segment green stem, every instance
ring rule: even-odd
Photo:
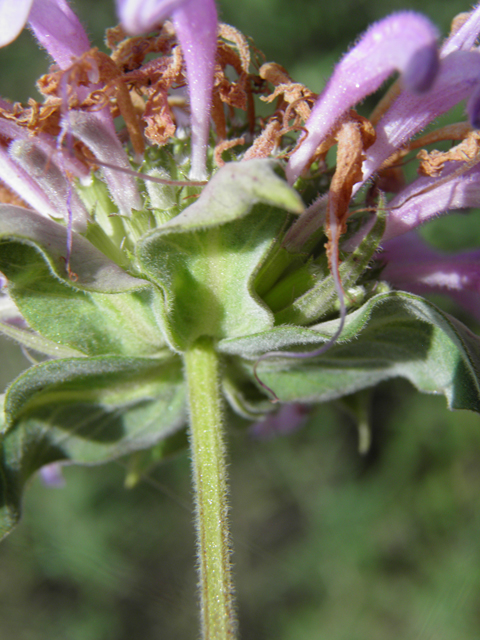
[[[211,338],[200,338],[188,349],[184,356],[189,390],[190,424],[190,434],[196,507],[196,522],[198,547],[202,627],[204,640],[233,640],[236,636],[237,627],[234,608],[230,558],[231,548],[228,527],[227,480],[225,452],[222,436],[223,419],[219,375],[219,363]]]

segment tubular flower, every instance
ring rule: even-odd
[[[64,69],[71,65],[72,60],[89,50],[90,46],[87,36],[79,21],[65,0],[22,0],[16,3],[9,2],[9,0],[0,0],[0,47],[11,42],[17,37],[28,21],[29,25],[40,44],[45,48],[59,66]]]
[[[171,16],[186,64],[190,102],[192,135],[192,156],[190,177],[195,180],[203,180],[206,176],[206,158],[209,135],[210,117],[218,27],[217,14],[214,0],[117,0],[118,11],[122,24],[128,33],[135,35],[149,32],[170,16]]]
[[[379,260],[385,266],[381,275],[384,279],[397,288],[423,295],[432,293],[446,295],[462,306],[480,322],[480,250],[467,251],[451,255],[433,249],[420,239],[414,231],[385,243]]]
[[[307,165],[319,145],[334,128],[349,109],[373,92],[396,70],[402,73],[406,89],[411,92],[422,93],[430,88],[436,76],[438,65],[436,42],[437,38],[437,31],[429,21],[422,16],[411,12],[403,12],[391,16],[371,26],[349,53],[348,52],[337,66],[325,89],[317,101],[305,126],[307,136],[290,158],[286,174],[292,184]]]

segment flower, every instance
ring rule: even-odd
[[[13,381],[5,393],[0,458],[0,532],[7,533],[19,519],[21,494],[29,477],[43,466],[59,463],[96,464],[134,453],[131,478],[185,444],[187,421],[196,486],[199,550],[205,628],[215,637],[234,637],[236,624],[229,577],[222,422],[229,414],[254,424],[252,434],[263,438],[301,426],[312,404],[349,396],[348,407],[360,421],[361,449],[367,447],[366,402],[358,394],[378,383],[401,375],[422,391],[444,393],[450,408],[480,410],[480,339],[426,300],[402,291],[392,291],[386,282],[415,291],[446,291],[474,310],[478,309],[478,252],[446,257],[420,244],[410,233],[419,224],[444,211],[477,202],[480,137],[466,122],[412,139],[420,129],[451,105],[466,97],[471,125],[479,121],[479,51],[472,48],[480,26],[479,6],[437,52],[435,28],[421,15],[404,11],[373,25],[339,64],[320,98],[292,79],[282,67],[270,62],[251,74],[249,42],[235,28],[218,24],[213,1],[119,2],[124,26],[133,34],[151,30],[169,14],[172,18],[151,34],[129,37],[118,27],[106,33],[111,56],[91,48],[82,27],[63,0],[36,0],[21,6],[23,17],[58,64],[37,82],[44,99],[23,105],[0,100],[0,215],[0,332],[44,357]],[[401,76],[369,120],[352,109],[361,98],[375,90],[395,68]],[[192,118],[190,133],[177,130],[174,109],[186,106],[175,91],[189,86]],[[405,187],[398,164],[418,148],[422,176]],[[215,125],[216,145],[208,148],[208,165],[217,166],[208,182],[185,180],[185,174],[204,177],[210,114]],[[255,118],[255,93],[272,106],[269,118]],[[446,153],[421,149],[441,140],[460,142]],[[327,153],[337,144],[336,167],[329,171]],[[112,121],[120,115],[125,126],[117,134]],[[271,397],[284,404],[274,414]],[[281,156],[289,157],[285,181]],[[309,135],[291,138],[305,125]],[[305,213],[301,195],[312,204]],[[44,476],[59,468],[47,466]]]
[[[407,91],[422,93],[430,88],[435,78],[438,66],[436,45],[437,31],[429,21],[421,15],[411,12],[402,12],[391,16],[371,26],[349,53],[348,52],[337,66],[325,89],[317,101],[305,126],[307,136],[290,158],[287,169],[287,175],[291,184],[295,181],[307,165],[315,150],[349,109],[378,88],[395,69],[402,72]]]
[[[125,29],[133,35],[149,32],[167,17],[171,15],[186,63],[190,101],[192,136],[192,153],[190,177],[194,180],[204,180],[206,176],[206,155],[209,136],[211,103],[218,28],[215,0],[117,0],[118,13]]]
[[[38,41],[48,52],[59,66],[64,69],[71,65],[73,60],[90,49],[88,38],[78,19],[71,9],[66,0],[23,0],[13,3],[8,0],[0,0],[0,46],[5,46],[15,39],[28,21],[33,32]]]
[[[192,151],[190,176],[192,180],[204,180],[206,176],[206,157],[209,134],[211,101],[216,50],[218,25],[216,8],[214,0],[157,0],[148,2],[144,0],[117,0],[118,13],[125,29],[133,35],[148,32],[171,15],[186,62],[191,113],[192,141]],[[28,0],[13,4],[8,0],[0,0],[0,47],[8,44],[16,38],[27,22],[39,42],[62,69],[68,68],[74,60],[90,49],[88,38],[82,26],[65,0]]]
[[[409,291],[420,295],[431,294],[439,294],[446,295],[465,308],[476,320],[480,322],[480,250],[466,251],[454,254],[449,254],[432,249],[413,231],[384,243],[382,252],[377,260],[383,265],[382,278],[398,289]]]
[[[309,236],[324,225],[329,239],[329,259],[333,274],[339,270],[338,247],[341,237],[347,230],[351,199],[356,196],[359,203],[362,186],[373,180],[370,192],[383,188],[396,193],[387,205],[386,227],[382,242],[385,252],[378,260],[388,265],[382,273],[390,283],[407,290],[426,293],[429,287],[407,279],[405,268],[408,242],[414,237],[411,233],[397,245],[389,241],[440,215],[456,209],[478,206],[480,172],[478,168],[479,138],[475,130],[480,114],[480,52],[474,45],[480,30],[480,4],[472,12],[455,22],[451,33],[436,54],[436,31],[424,17],[410,12],[395,14],[373,25],[339,63],[321,95],[317,99],[305,124],[306,133],[290,156],[287,167],[288,180],[293,183],[317,157],[320,163],[331,145],[338,142],[336,171],[327,196],[323,194],[312,204],[287,236],[287,247],[298,250]],[[367,122],[368,126],[375,125],[368,140],[359,128],[367,126],[360,121],[352,122],[348,110],[380,85],[394,68],[402,72],[401,82],[395,83]],[[461,143],[448,152],[419,152],[421,177],[404,187],[398,166],[410,151],[448,138]],[[458,123],[413,139],[427,125],[466,98],[469,123]],[[375,221],[371,219],[342,243],[342,251],[352,252],[367,235]],[[425,249],[425,260],[431,269],[440,264],[440,258]],[[341,300],[343,295],[341,282],[337,274],[337,291]],[[408,263],[412,267],[420,254],[414,251]],[[440,277],[434,288],[442,288]],[[427,269],[425,262],[420,260],[422,270]],[[405,254],[397,253],[402,246]]]

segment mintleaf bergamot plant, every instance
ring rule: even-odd
[[[97,464],[128,455],[133,459],[128,483],[133,484],[138,465],[189,445],[193,468],[203,638],[225,640],[237,637],[228,517],[225,418],[234,414],[248,424],[270,419],[291,420],[290,403],[311,404],[344,398],[353,407],[357,394],[395,376],[408,379],[421,393],[443,393],[450,408],[480,412],[480,338],[420,294],[445,293],[480,318],[478,252],[444,256],[418,238],[415,228],[441,213],[477,205],[480,188],[478,145],[480,53],[474,46],[480,27],[480,7],[454,21],[451,34],[439,48],[436,28],[422,15],[402,11],[374,24],[339,62],[320,97],[291,78],[279,64],[254,60],[246,37],[234,28],[218,22],[214,0],[164,2],[118,1],[121,25],[106,32],[110,56],[91,47],[85,32],[65,0],[37,0],[12,4],[1,1],[0,43],[8,44],[26,23],[56,63],[37,83],[44,99],[23,105],[0,100],[0,252],[2,333],[42,357],[11,384],[3,398],[0,531],[5,536],[19,521],[23,488],[34,473],[49,464]],[[379,87],[396,70],[401,75],[368,119],[354,111],[356,104]],[[418,135],[425,126],[466,98],[468,120]],[[417,152],[419,177],[405,186],[402,164]],[[459,143],[447,152],[424,149],[444,139]],[[269,116],[255,117],[258,99],[271,106]]]

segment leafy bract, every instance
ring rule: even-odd
[[[32,328],[52,343],[72,348],[85,355],[115,354],[124,355],[153,355],[163,348],[165,342],[151,309],[156,294],[151,284],[130,276],[123,271],[117,283],[130,283],[130,290],[108,292],[85,289],[78,280],[72,281],[65,276],[61,278],[53,270],[51,266],[55,259],[49,252],[49,248],[40,247],[31,241],[27,244],[14,236],[0,243],[0,269],[9,280],[9,293],[24,317]],[[32,342],[32,336],[24,332],[13,337],[29,347],[46,352],[38,339],[38,349]],[[106,287],[112,279],[108,278],[103,283]],[[49,350],[50,355],[62,355]],[[90,246],[88,242],[81,238],[82,242]]]
[[[69,280],[66,268],[66,257],[68,242],[67,228],[28,209],[12,205],[0,205],[0,241],[13,240],[33,247],[42,254],[52,273],[62,280]],[[72,232],[72,249],[70,257],[70,268],[75,277],[75,288],[91,291],[111,293],[137,290],[149,285],[147,281],[131,276],[79,234]]]
[[[279,165],[274,160],[266,159],[255,159],[247,162],[236,162],[228,163],[218,171],[203,190],[198,200],[187,208],[180,214],[162,226],[162,231],[169,230],[184,231],[213,227],[242,218],[249,214],[254,204],[261,203],[298,214],[302,213],[304,206],[300,197],[297,192],[288,186],[287,182],[279,177],[275,171]]]
[[[5,398],[5,424],[1,443],[2,463],[0,467],[0,534],[6,534],[19,518],[21,494],[25,483],[39,467],[54,461],[94,464],[104,462],[154,445],[161,440],[170,436],[185,423],[185,388],[180,360],[167,351],[164,358],[125,358],[114,356],[107,357],[75,358],[45,362],[29,369],[11,385]]]
[[[267,161],[253,161],[227,165],[219,171],[202,193],[196,202],[179,215],[142,238],[137,245],[137,257],[143,272],[163,289],[165,301],[157,310],[170,344],[175,350],[182,351],[197,338],[204,335],[220,338],[245,335],[270,328],[273,324],[273,315],[253,290],[253,279],[260,265],[275,243],[275,239],[285,226],[289,212],[299,212],[302,206],[297,194],[273,172],[274,163]]]
[[[374,297],[358,310],[347,316],[345,327],[337,343],[321,356],[309,358],[307,354],[315,350],[333,336],[338,326],[338,320],[307,327],[284,326],[252,336],[222,340],[218,349],[224,353],[254,360],[266,353],[279,350],[298,351],[299,359],[276,357],[264,359],[257,368],[260,379],[274,391],[282,402],[321,402],[347,395],[394,377],[405,377],[422,392],[445,394],[450,408],[480,411],[480,339],[459,322],[424,299],[404,292],[392,292]],[[252,362],[244,362],[244,369],[254,381]]]

